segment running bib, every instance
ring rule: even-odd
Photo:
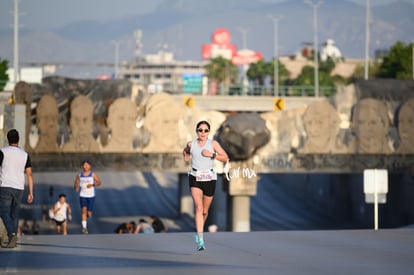
[[[197,170],[195,174],[196,181],[202,181],[200,182],[215,180],[217,179],[217,176],[215,172],[210,170],[206,170],[202,171],[203,170]]]
[[[80,188],[85,190],[89,187],[86,186],[90,183],[81,181],[80,184]]]
[[[90,178],[81,177],[80,180],[80,196],[83,197],[90,198],[95,196],[95,188],[93,187],[88,188],[87,185],[93,183],[93,181],[89,181]]]

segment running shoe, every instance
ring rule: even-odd
[[[206,250],[205,249],[204,240],[202,239],[200,239],[198,243],[197,250],[198,251]]]
[[[85,228],[83,228],[82,231],[83,234],[88,234],[88,230]]]
[[[15,248],[17,245],[18,238],[16,234],[13,234],[9,236],[9,243],[8,241],[7,245],[2,245],[3,248]]]

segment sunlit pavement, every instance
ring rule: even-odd
[[[74,234],[66,236],[58,235],[26,235],[19,238],[18,247],[12,249],[0,248],[0,274],[384,274],[413,274],[414,266],[414,229],[409,227],[401,229],[328,231],[283,231],[236,233],[229,232],[205,233],[206,251],[197,252],[192,233],[172,233],[124,235],[108,234],[92,234],[86,235]]]

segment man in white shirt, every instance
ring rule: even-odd
[[[16,247],[18,238],[17,233],[20,207],[25,185],[25,173],[26,175],[29,189],[28,194],[27,201],[30,205],[33,201],[33,188],[34,184],[32,172],[32,166],[29,154],[18,146],[19,140],[19,134],[16,129],[12,129],[7,133],[7,137],[9,145],[1,148],[0,153],[0,215],[6,228],[8,235],[8,243],[1,247],[12,248]]]

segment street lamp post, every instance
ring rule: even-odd
[[[313,8],[313,18],[314,38],[314,81],[315,97],[318,97],[319,91],[319,85],[318,66],[318,46],[317,25],[317,9],[320,4],[322,4],[322,1],[318,1],[314,2],[311,0],[305,0],[305,4],[306,3],[310,4]]]
[[[242,76],[243,94],[247,93],[246,92],[246,89],[248,85],[247,80],[247,75],[246,77],[247,69],[247,65],[242,65]],[[247,48],[247,36],[248,28],[237,27],[242,34],[243,42],[242,41],[243,46],[243,50],[246,50]]]
[[[14,58],[13,63],[14,69],[14,82],[15,84],[20,81],[19,64],[19,47],[18,43],[19,43],[18,39],[19,37],[18,33],[19,29],[19,23],[18,18],[19,20],[18,4],[19,0],[14,0]]]
[[[118,78],[119,70],[119,46],[122,41],[117,41],[113,40],[115,41],[111,41],[115,46],[115,56],[114,73],[114,77],[115,79]]]
[[[370,0],[366,0],[366,30],[365,49],[365,59],[364,78],[366,80],[368,80],[369,76],[369,54],[370,34]]]
[[[242,34],[242,43],[243,49],[247,49],[247,36],[248,28],[246,28],[238,27],[238,29]]]
[[[279,83],[278,60],[278,23],[281,18],[280,16],[276,16],[268,15],[269,18],[273,21],[274,25],[274,88],[274,93],[273,91],[274,96],[278,96],[279,94]]]

